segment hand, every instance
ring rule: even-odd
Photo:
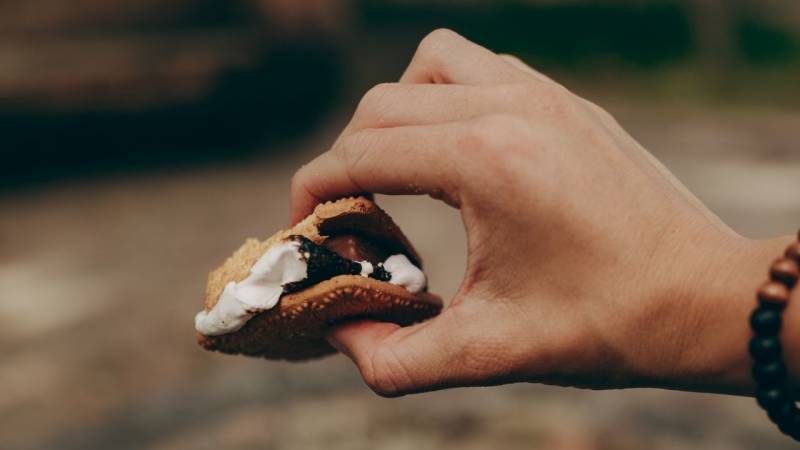
[[[363,97],[352,119],[331,149],[298,171],[292,182],[293,221],[304,217],[319,202],[355,193],[428,194],[460,210],[468,238],[468,263],[462,287],[437,319],[406,328],[368,320],[341,325],[330,332],[330,341],[357,364],[367,384],[383,396],[445,387],[531,381],[591,387],[655,386],[726,391],[747,391],[747,315],[757,286],[772,256],[778,256],[781,243],[762,244],[739,237],[712,214],[604,111],[512,57],[497,55],[447,30],[436,30],[423,40],[399,83],[377,85]]]

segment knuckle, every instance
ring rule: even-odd
[[[499,150],[505,150],[514,145],[520,138],[526,127],[525,121],[517,116],[510,114],[494,114],[474,119],[468,128],[466,137],[467,141],[466,147],[474,151],[485,152],[493,152]]]
[[[342,166],[347,167],[352,159],[353,147],[350,143],[353,139],[353,135],[352,135],[340,140],[336,142],[330,151],[335,160],[337,160]]]
[[[416,54],[421,57],[427,59],[435,59],[442,55],[444,51],[456,44],[461,37],[455,32],[449,29],[444,28],[440,28],[434,30],[426,35],[419,43]]]
[[[356,116],[365,119],[372,119],[379,118],[385,109],[387,103],[387,98],[395,87],[394,83],[380,83],[369,89],[364,95],[360,101],[356,111]]]
[[[553,99],[553,95],[549,90],[550,88],[544,83],[536,81],[527,81],[518,83],[498,85],[493,87],[495,96],[501,98],[510,99],[511,102],[516,102],[524,107],[522,111],[529,112],[533,112],[538,109],[530,107],[543,104],[549,104]]]
[[[553,83],[528,82],[510,86],[510,91],[507,95],[524,99],[525,111],[537,118],[546,119],[548,123],[562,123],[571,121],[582,114],[585,110],[578,98],[563,86]]]
[[[348,171],[356,167],[365,155],[367,146],[365,142],[367,139],[367,135],[363,130],[352,134],[343,139],[334,146],[333,151],[334,154]]]
[[[415,383],[411,375],[411,372],[394,350],[389,347],[379,347],[374,354],[370,364],[369,373],[367,377],[362,370],[362,376],[369,387],[377,394],[384,397],[395,397],[410,391],[414,387]]]
[[[310,179],[308,172],[309,172],[309,165],[302,165],[292,176],[290,182],[290,190],[295,193],[300,192],[308,189],[308,183]]]
[[[527,122],[520,117],[507,114],[498,114],[477,119],[467,132],[466,136],[460,146],[461,154],[466,160],[465,162],[471,170],[478,170],[488,175],[501,184],[519,177],[520,161],[530,158],[532,153],[531,148],[535,144],[530,135]]]
[[[616,125],[617,123],[616,119],[604,108],[588,100],[585,100],[585,103],[589,108],[592,111],[596,114],[603,120]]]
[[[357,366],[362,377],[366,385],[375,392],[380,395],[385,396],[379,387],[383,385],[382,381],[375,371],[374,366],[371,361],[357,360]]]
[[[542,83],[532,94],[538,97],[541,101],[544,104],[551,107],[559,107],[566,104],[568,99],[566,90],[563,86],[553,83]]]
[[[546,89],[543,83],[529,81],[527,82],[515,84],[508,86],[510,92],[506,93],[513,98],[535,98],[541,94]]]
[[[460,38],[460,35],[451,29],[445,28],[437,28],[426,35],[420,42],[420,48],[427,49],[425,48],[445,46],[455,41]]]
[[[575,115],[578,111],[577,104],[574,100],[575,97],[563,86],[553,83],[543,84],[538,96],[538,100],[542,106],[544,112],[556,118],[565,118]]]
[[[379,101],[384,98],[393,87],[396,86],[396,83],[383,82],[375,85],[368,90],[365,94],[362,100],[368,102],[375,102]]]

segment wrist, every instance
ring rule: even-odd
[[[752,375],[752,361],[748,351],[748,344],[752,334],[748,321],[757,303],[756,294],[760,286],[767,280],[771,263],[782,255],[787,245],[792,242],[793,237],[787,236],[768,240],[741,239],[741,245],[720,260],[716,272],[719,282],[710,284],[715,287],[697,300],[702,305],[702,319],[698,327],[694,353],[687,351],[687,367],[693,368],[692,377],[683,381],[693,390],[750,395],[755,387]]]
[[[733,234],[715,232],[690,239],[681,257],[675,260],[676,276],[664,284],[660,297],[662,318],[654,317],[649,320],[660,325],[658,335],[663,341],[652,345],[653,351],[649,352],[652,363],[643,370],[639,379],[641,385],[673,389],[740,394],[752,393],[751,362],[747,350],[750,333],[748,319],[756,302],[755,297],[756,291],[766,278],[771,262],[781,255],[792,238],[786,237],[768,240],[752,240]],[[800,319],[800,304],[793,312]]]

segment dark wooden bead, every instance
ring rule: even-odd
[[[786,258],[780,258],[773,263],[770,269],[770,276],[773,281],[781,283],[790,288],[794,287],[800,277],[800,265],[792,259]]]
[[[759,305],[760,308],[767,309],[775,311],[781,315],[786,306],[786,304],[781,303],[765,302],[761,302]]]
[[[749,352],[753,359],[759,361],[763,361],[772,360],[780,358],[782,350],[780,340],[774,336],[756,336],[751,339],[749,346]]]
[[[800,414],[796,409],[790,419],[786,420],[780,424],[779,423],[779,427],[783,432],[799,441],[800,439]]]
[[[784,433],[788,435],[793,437],[797,435],[800,430],[800,412],[794,406],[791,413],[787,416],[781,419],[777,424],[779,429]]]
[[[790,296],[790,292],[786,285],[776,281],[770,281],[763,284],[758,291],[758,297],[759,301],[763,302],[785,304],[788,302]]]
[[[772,308],[765,308],[764,306],[760,306],[752,313],[750,322],[752,328],[755,333],[761,336],[773,336],[777,334],[781,326],[781,312]]]
[[[752,373],[755,380],[759,385],[781,383],[785,380],[786,374],[786,368],[784,363],[780,360],[772,360],[774,361],[756,362],[753,367]]]
[[[780,426],[782,424],[791,421],[796,409],[794,402],[789,399],[784,399],[783,401],[778,403],[771,408],[767,410],[770,419]]]
[[[784,433],[800,441],[800,411],[784,388],[788,371],[782,357],[781,343],[778,336],[782,320],[781,316],[783,308],[790,300],[791,292],[800,282],[800,242],[795,242],[786,249],[784,257],[774,261],[770,268],[770,280],[759,288],[758,293],[759,307],[751,314],[750,323],[755,335],[749,342],[749,353],[755,362],[752,368],[752,375],[757,385],[755,396],[758,404],[767,411],[768,416],[779,428]],[[797,240],[800,241],[800,231]]]
[[[765,410],[769,410],[788,400],[785,391],[779,387],[758,387],[755,393],[755,396],[758,404]]]
[[[785,256],[793,260],[800,265],[800,242],[796,242],[789,246],[785,252]]]

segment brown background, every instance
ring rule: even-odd
[[[800,223],[800,115],[796,92],[798,8],[794,2],[721,2],[522,2],[502,5],[406,2],[228,2],[160,0],[133,2],[36,0],[27,2],[0,1],[0,154],[4,159],[0,199],[0,448],[6,449],[506,449],[790,449],[795,445],[776,432],[752,399],[652,390],[594,392],[532,385],[453,390],[388,400],[372,395],[346,360],[339,356],[303,364],[276,363],[202,352],[193,342],[192,317],[201,305],[205,274],[249,236],[264,237],[287,222],[289,177],[300,164],[327,148],[347,118],[362,91],[372,83],[396,78],[420,37],[433,26],[449,25],[499,51],[513,51],[609,110],[708,205],[737,230],[753,238],[793,232]],[[432,288],[448,297],[456,291],[466,256],[458,213],[429,199],[380,197],[380,201],[395,217],[424,256]],[[557,30],[531,30],[542,17],[561,21]],[[648,34],[630,24],[635,19],[665,35]]]

